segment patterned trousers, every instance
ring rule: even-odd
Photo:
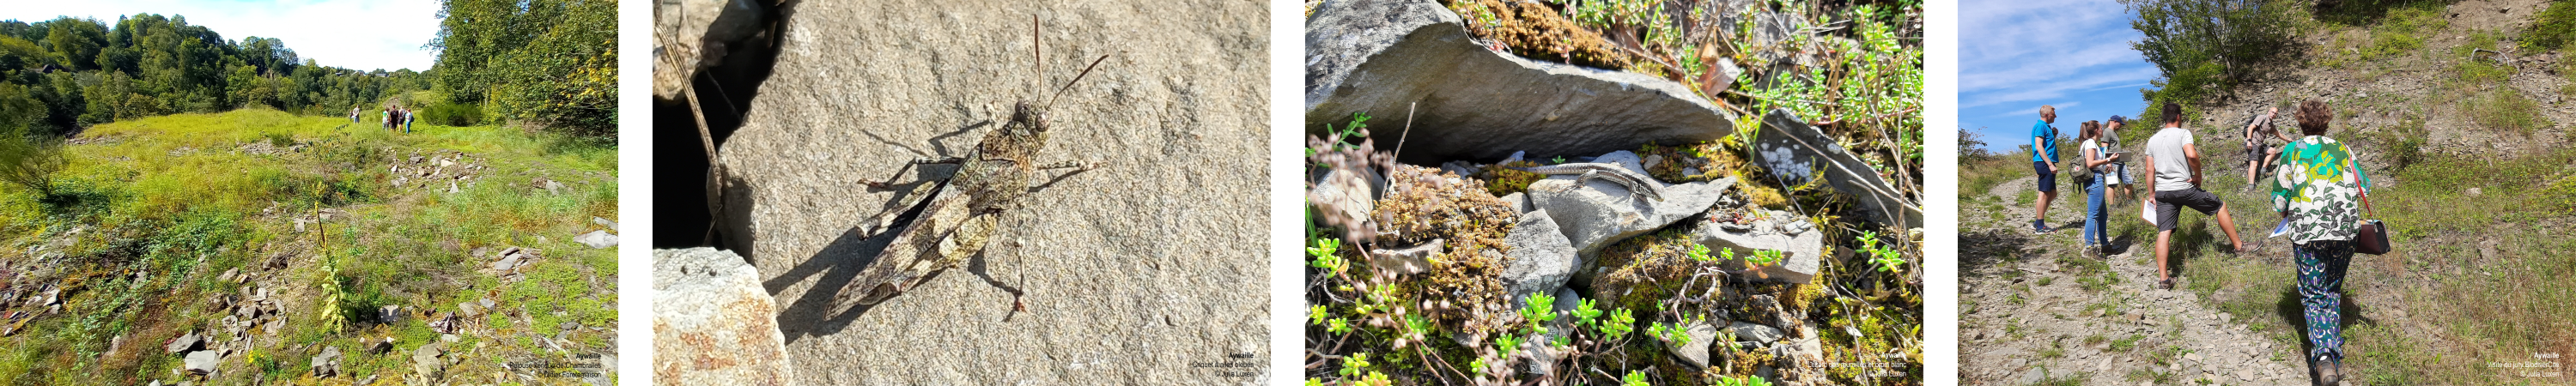
[[[2312,359],[2319,357],[2343,358],[2340,347],[2343,342],[2340,327],[2340,308],[2342,304],[2342,282],[2354,250],[2353,242],[2345,240],[2317,240],[2297,245],[2293,249],[2298,266],[2297,287],[2304,310],[2307,338],[2312,347],[2307,357]]]

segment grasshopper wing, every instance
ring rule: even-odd
[[[923,276],[952,266],[979,251],[996,226],[997,216],[974,214],[964,197],[934,197],[918,219],[906,226],[880,254],[860,272],[856,278],[836,294],[836,302],[844,304],[875,304],[914,287]]]

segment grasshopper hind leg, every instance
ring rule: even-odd
[[[899,179],[905,171],[917,165],[930,164],[958,164],[964,162],[964,157],[952,157],[930,158],[926,157],[912,160],[899,167],[893,176],[881,181],[871,180],[862,180],[861,183],[872,189],[883,190],[893,185]]]

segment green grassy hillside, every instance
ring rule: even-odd
[[[453,326],[454,341],[440,346],[453,364],[429,375],[428,382],[571,383],[579,380],[503,369],[510,362],[565,361],[608,352],[615,325],[615,249],[593,249],[573,241],[576,235],[609,228],[592,219],[616,219],[615,146],[497,127],[420,126],[411,134],[390,133],[371,124],[258,109],[212,114],[180,114],[96,125],[71,140],[69,167],[58,174],[53,194],[0,185],[0,308],[0,379],[15,384],[136,384],[200,379],[200,385],[290,381],[299,384],[345,384],[374,377],[401,379],[415,374],[414,352],[443,338],[433,325]],[[204,348],[225,353],[213,375],[186,375],[182,356],[164,351],[164,344],[191,331],[213,340]],[[317,378],[307,369],[311,357],[333,346],[343,354],[339,376]],[[504,249],[531,248],[538,257],[510,272],[490,270]],[[243,304],[274,305],[274,313],[255,311],[243,319]],[[367,345],[391,337],[390,351],[379,353]],[[59,304],[46,300],[48,289],[59,291]],[[398,305],[389,321],[380,310]]]

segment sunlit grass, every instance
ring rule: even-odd
[[[243,285],[213,280],[228,268],[261,273],[259,284],[279,292],[290,325],[276,337],[256,337],[254,349],[227,358],[214,383],[302,378],[311,350],[327,344],[356,355],[360,340],[394,336],[401,351],[439,340],[418,317],[489,297],[498,303],[479,331],[505,338],[462,337],[461,343],[490,345],[457,367],[490,374],[504,361],[559,360],[606,347],[606,335],[587,328],[615,329],[615,250],[587,248],[570,239],[597,228],[590,218],[616,219],[615,145],[575,140],[513,128],[418,126],[408,135],[334,117],[299,116],[268,110],[244,110],[215,114],[183,114],[130,120],[91,127],[67,148],[73,159],[53,199],[14,186],[0,190],[0,257],[21,268],[38,262],[55,264],[61,272],[42,278],[66,287],[64,312],[35,319],[17,336],[0,338],[0,384],[105,384],[176,383],[179,358],[160,351],[158,343],[189,331],[212,331],[224,313],[205,300],[240,290]],[[399,305],[415,314],[400,325],[354,323],[338,328],[323,327],[317,288],[340,287],[342,318],[371,320],[377,306]],[[442,175],[471,174],[449,194],[444,180],[395,186],[394,164],[415,172],[408,158],[459,154],[465,159]],[[509,246],[536,248],[545,257],[520,270],[525,280],[504,281],[477,269],[495,257],[470,256],[478,247],[494,252]],[[407,356],[347,355],[342,361],[345,373],[396,378],[409,372]],[[562,321],[579,321],[585,330],[568,335],[573,353],[553,352],[521,336],[555,336]],[[297,231],[293,219],[311,217],[318,207],[347,213],[315,228],[323,233]],[[561,181],[560,193],[549,193],[534,182]],[[317,267],[334,261],[340,274],[328,277]],[[69,239],[61,249],[26,247]],[[117,336],[125,340],[112,351],[108,342]]]

